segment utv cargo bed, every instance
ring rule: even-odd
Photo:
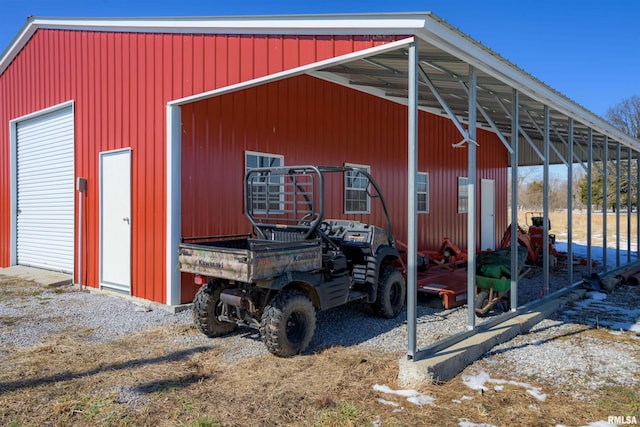
[[[317,239],[288,242],[282,242],[249,238],[191,243],[182,243],[179,247],[179,255],[180,271],[247,283],[254,283],[260,280],[269,279],[290,271],[311,271],[320,269],[322,265],[322,247]]]

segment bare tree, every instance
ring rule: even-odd
[[[624,99],[620,102],[609,108],[605,115],[606,119],[610,121],[615,126],[625,133],[635,138],[640,138],[640,96],[635,95]]]

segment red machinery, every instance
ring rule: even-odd
[[[530,263],[538,263],[542,261],[543,252],[544,222],[544,218],[541,213],[527,212],[525,218],[528,229],[525,230],[517,224],[518,229],[517,232],[519,244],[525,247],[528,251],[526,260]],[[566,264],[567,254],[556,250],[555,245],[555,234],[548,234],[548,243],[551,266],[555,268]],[[509,247],[511,242],[511,225],[509,225],[504,234],[500,246],[502,248]],[[549,220],[548,225],[548,230],[552,228]]]
[[[467,300],[467,270],[461,267],[467,264],[467,251],[461,249],[446,236],[438,251],[417,250],[418,260],[417,285],[418,292],[426,294],[436,295],[442,298],[443,308],[448,309],[465,304]],[[403,242],[397,241],[396,245],[400,252],[403,263],[406,263],[407,246]]]
[[[462,250],[449,239],[451,238],[445,237],[440,247],[437,251],[423,251],[423,253],[427,255],[427,261],[431,264],[427,264],[427,269],[434,268],[443,268],[453,270],[467,263],[467,252]]]

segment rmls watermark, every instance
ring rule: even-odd
[[[638,424],[636,416],[608,416],[608,422],[609,424],[620,425],[634,425]]]

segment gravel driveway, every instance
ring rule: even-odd
[[[531,378],[542,384],[559,387],[575,397],[588,399],[590,390],[609,384],[639,389],[640,383],[640,287],[625,287],[608,294],[592,294],[590,299],[576,304],[540,323],[529,333],[498,346],[465,370],[466,375],[487,371],[492,376]],[[105,342],[128,334],[170,325],[191,325],[191,310],[171,314],[161,309],[150,309],[122,298],[101,293],[79,291],[74,287],[48,288],[26,281],[17,284],[14,279],[0,275],[0,363],[16,348],[39,345],[50,335],[85,327],[85,339],[97,342]],[[406,313],[396,319],[386,320],[371,316],[364,306],[352,305],[319,313],[317,329],[309,351],[316,352],[331,346],[361,346],[382,351],[398,352],[399,356],[406,351]],[[465,328],[466,308],[443,310],[431,300],[420,299],[418,310],[418,345],[422,346]],[[255,332],[243,328],[237,334],[212,340],[200,334],[181,334],[174,338],[186,348],[200,346],[215,346],[222,349],[220,355],[228,360],[238,360],[267,353]]]

